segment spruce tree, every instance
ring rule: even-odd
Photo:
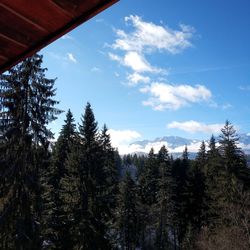
[[[205,170],[207,162],[207,158],[205,142],[203,140],[194,162],[191,170],[189,183],[190,183],[189,191],[189,195],[191,200],[190,209],[190,215],[191,223],[197,232],[198,231],[199,231],[201,227],[205,224],[206,204],[205,189],[206,182],[205,177],[206,170]]]
[[[104,174],[103,178],[105,178],[105,181],[103,189],[104,189],[103,196],[103,202],[106,206],[106,210],[104,206],[103,208],[103,212],[106,213],[106,220],[108,221],[113,218],[112,217],[112,211],[116,206],[117,200],[116,202],[116,197],[118,190],[118,169],[116,164],[115,153],[114,149],[112,148],[111,143],[110,135],[108,134],[108,130],[106,125],[104,125],[100,136],[100,141],[102,149],[102,162],[104,170]]]
[[[117,241],[117,248],[125,250],[133,250],[137,247],[138,229],[138,211],[137,190],[136,185],[128,171],[126,173],[125,178],[120,185],[120,189],[118,199],[118,206],[115,213],[116,217],[116,226],[118,234]]]
[[[184,240],[184,239],[189,221],[190,207],[190,202],[188,194],[188,189],[189,183],[188,174],[190,167],[190,161],[188,157],[188,150],[186,145],[181,158],[182,159],[176,159],[173,165],[173,175],[176,183],[175,194],[175,198],[176,216],[177,220],[176,221],[176,238],[178,238],[177,242],[179,246],[181,246]]]
[[[250,177],[249,169],[247,168],[246,159],[246,158],[242,150],[238,147],[239,143],[239,137],[236,132],[236,131],[231,123],[227,120],[224,127],[222,128],[221,132],[222,132],[219,139],[220,147],[219,147],[221,155],[223,156],[225,168],[226,168],[228,175],[230,175],[231,181],[231,182],[235,180],[232,179],[238,179],[241,183],[241,184],[247,186],[245,187],[250,187],[249,183]],[[228,183],[228,188],[232,187],[233,183]]]
[[[207,212],[205,217],[208,225],[216,224],[220,218],[219,219],[219,214],[223,207],[225,203],[226,195],[225,197],[226,188],[225,190],[226,184],[226,171],[223,163],[223,159],[220,154],[219,150],[216,146],[216,142],[214,136],[212,136],[209,143],[207,154],[206,174],[205,191],[206,202]]]
[[[159,191],[157,197],[157,201],[155,209],[155,213],[157,213],[157,231],[156,240],[155,244],[157,249],[170,249],[173,244],[173,240],[171,240],[170,235],[174,233],[175,221],[175,213],[174,194],[174,190],[175,186],[172,174],[172,167],[169,155],[167,150],[165,146],[162,146],[157,155],[157,159],[159,166],[160,172],[159,185]]]
[[[110,243],[107,236],[107,220],[110,218],[109,203],[114,202],[110,192],[111,187],[107,175],[111,173],[114,169],[112,149],[106,132],[101,136],[99,137],[97,123],[90,104],[87,103],[79,128],[79,135],[73,148],[71,149],[66,166],[67,175],[62,180],[62,186],[64,186],[64,197],[66,203],[70,201],[69,197],[71,197],[71,205],[69,205],[69,213],[72,214],[72,220],[71,231],[75,233],[75,242],[74,249],[110,249]],[[70,187],[70,180],[74,184]]]
[[[45,192],[44,197],[45,207],[43,215],[45,224],[44,229],[45,239],[56,249],[68,249],[70,245],[69,232],[68,223],[72,223],[67,220],[68,214],[65,214],[64,208],[66,204],[64,203],[66,202],[63,198],[63,191],[65,187],[66,183],[62,183],[63,178],[64,178],[67,171],[66,167],[66,163],[71,150],[76,139],[75,125],[73,115],[69,109],[66,115],[66,119],[56,143],[53,148],[50,167],[49,170],[45,174],[44,178]],[[71,181],[70,185],[74,184]]]
[[[157,163],[157,159],[155,154],[153,148],[152,148],[149,153],[145,165],[145,167],[141,182],[142,188],[142,193],[145,204],[149,205],[149,206],[156,203],[157,192],[158,192],[159,167]]]
[[[53,99],[55,92],[54,86],[55,80],[46,78],[45,73],[46,69],[41,67],[42,61],[42,56],[38,55],[34,55],[11,69],[10,71],[1,75],[1,94],[0,92],[1,101],[0,126],[2,141],[0,148],[1,167],[0,184],[1,195],[3,202],[1,207],[0,244],[2,249],[39,249],[41,246],[40,234],[41,214],[42,207],[40,177],[42,170],[46,165],[44,160],[46,160],[49,141],[53,136],[52,132],[47,128],[48,123],[56,119],[56,117],[61,111],[54,107],[58,102]]]

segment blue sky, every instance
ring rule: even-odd
[[[134,140],[153,139],[160,136],[171,135],[177,135],[189,138],[206,139],[213,133],[217,133],[227,118],[237,127],[240,133],[250,133],[250,107],[249,103],[250,91],[250,30],[250,0],[212,0],[208,1],[192,0],[187,1],[175,0],[159,0],[155,1],[143,0],[122,0],[113,6],[58,40],[41,51],[44,56],[44,64],[48,69],[47,77],[56,78],[57,98],[60,102],[59,108],[66,110],[70,108],[78,122],[87,101],[91,103],[100,127],[105,123],[108,125],[115,146],[121,147],[125,151],[124,147]],[[51,125],[53,132],[58,133],[62,125],[66,114],[62,114],[57,121]]]

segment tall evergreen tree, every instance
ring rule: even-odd
[[[231,176],[231,180],[232,182],[235,178],[240,180],[241,184],[245,184],[246,186],[250,187],[249,182],[250,179],[249,170],[247,167],[246,160],[245,156],[242,150],[238,147],[239,143],[239,137],[236,132],[236,131],[231,123],[227,120],[224,127],[222,128],[220,138],[219,140],[220,146],[219,148],[224,160],[224,164],[228,174]],[[232,188],[233,183],[227,185]]]
[[[153,205],[154,206],[157,200],[157,194],[159,189],[158,185],[159,177],[159,167],[158,167],[156,154],[154,152],[153,147],[149,153],[147,158],[145,160],[145,165],[143,169],[141,169],[138,181],[139,181],[139,199],[141,204],[140,215],[140,241],[143,248],[152,247],[154,243],[154,236],[155,230],[156,216]]]
[[[144,172],[141,178],[142,192],[142,194],[145,204],[151,205],[155,203],[156,203],[156,199],[158,190],[159,168],[159,167],[157,163],[157,158],[154,152],[153,148],[152,148],[149,153],[146,161],[145,166]]]
[[[205,223],[206,206],[205,187],[206,183],[205,176],[206,171],[205,170],[207,162],[207,158],[205,142],[203,141],[201,145],[191,169],[189,179],[189,196],[191,201],[190,206],[190,217],[192,226],[197,233]]]
[[[44,218],[45,228],[44,232],[46,235],[45,237],[51,244],[55,249],[68,249],[70,245],[70,241],[68,233],[68,224],[70,223],[67,218],[68,215],[64,213],[65,200],[61,197],[63,196],[62,192],[65,188],[61,184],[66,185],[66,183],[62,183],[62,179],[63,179],[66,173],[66,163],[70,152],[76,139],[76,124],[75,126],[73,115],[69,109],[66,115],[66,119],[56,143],[53,149],[51,162],[49,170],[44,175],[45,189],[45,193],[44,197],[45,201]],[[72,185],[72,179],[70,183],[67,184]]]
[[[174,243],[170,236],[174,234],[175,224],[175,211],[174,196],[174,192],[175,186],[172,174],[172,167],[169,155],[167,150],[165,146],[162,146],[158,153],[157,158],[158,163],[160,171],[159,186],[159,191],[157,197],[157,201],[155,209],[155,213],[157,213],[157,228],[156,245],[157,249],[171,249]]]
[[[224,165],[222,156],[220,154],[219,150],[216,146],[216,141],[213,135],[210,140],[207,153],[206,176],[205,188],[205,192],[207,207],[206,221],[208,225],[217,223],[219,217],[219,213],[222,209],[225,203],[225,195],[226,189],[225,191],[226,181],[226,173]]]
[[[182,246],[186,232],[187,232],[187,227],[189,222],[190,206],[190,201],[188,195],[188,174],[190,166],[190,161],[188,157],[188,151],[187,146],[185,146],[181,159],[178,159],[174,162],[173,167],[173,174],[176,184],[175,195],[175,199],[176,215],[178,219],[176,222],[177,228],[176,232],[177,230],[176,236],[177,234],[178,240],[177,241],[179,246]]]
[[[120,190],[118,198],[118,206],[116,212],[116,226],[118,231],[117,248],[125,250],[133,250],[137,247],[138,229],[138,212],[137,189],[135,183],[127,171],[125,178],[120,186]]]
[[[46,127],[49,122],[55,120],[60,111],[54,107],[58,102],[53,99],[55,93],[54,84],[55,80],[46,78],[45,73],[46,69],[41,67],[42,61],[42,56],[38,55],[34,55],[11,69],[8,73],[1,75],[1,94],[0,133],[2,137],[0,148],[1,167],[0,184],[1,195],[3,202],[1,207],[0,236],[0,244],[2,249],[39,249],[41,244],[39,235],[41,218],[41,196],[40,176],[41,170],[45,165],[43,161],[47,154],[47,150],[49,142],[53,135],[51,131]]]
[[[106,206],[106,211],[104,206],[103,208],[103,212],[106,212],[106,216],[107,216],[106,220],[110,220],[112,217],[112,211],[116,206],[116,197],[118,190],[118,170],[115,159],[115,152],[111,145],[111,140],[106,125],[104,125],[102,130],[101,132],[100,139],[102,150],[102,159],[104,171],[104,175],[105,181],[103,189],[104,193],[103,194],[104,201],[103,201]]]
[[[110,243],[107,236],[107,221],[110,216],[109,205],[114,201],[110,189],[112,189],[111,184],[112,180],[108,180],[111,176],[106,176],[114,170],[114,156],[106,129],[102,136],[99,137],[97,123],[90,104],[87,103],[79,128],[79,136],[70,152],[66,166],[67,175],[62,179],[62,184],[65,188],[65,193],[64,198],[68,203],[71,198],[71,205],[68,206],[68,213],[72,214],[72,220],[71,231],[75,232],[75,242],[74,249],[110,249]],[[72,181],[73,185],[69,185],[70,181]]]

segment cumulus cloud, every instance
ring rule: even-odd
[[[156,82],[139,90],[143,93],[146,93],[150,95],[149,99],[143,102],[143,105],[147,106],[151,106],[155,110],[159,110],[161,111],[166,109],[175,110],[193,103],[209,102],[212,98],[212,94],[209,89],[202,85],[197,85],[193,86],[184,84],[185,85],[176,85],[161,83]]]
[[[128,83],[128,85],[133,86],[134,86],[140,83],[149,83],[150,81],[150,77],[146,76],[143,76],[143,75],[136,72],[135,72],[131,74],[130,73],[127,77]]]
[[[124,57],[119,56],[113,53],[110,53],[108,54],[110,59],[114,61],[116,61],[125,66],[136,72],[148,72],[155,73],[164,72],[164,70],[156,67],[153,67],[144,57],[144,56],[136,52],[132,51],[127,53],[126,53]]]
[[[101,72],[101,69],[97,67],[96,68],[95,66],[91,68],[91,71],[94,72]]]
[[[150,55],[156,52],[164,52],[170,54],[177,54],[188,48],[193,46],[192,41],[195,31],[193,27],[182,24],[177,28],[173,29],[162,24],[157,24],[145,21],[140,17],[136,15],[131,15],[124,18],[127,27],[133,28],[124,30],[120,29],[115,30],[117,38],[115,40],[109,47],[112,51],[108,53],[108,57],[131,70],[127,73],[127,84],[131,86],[138,86],[140,82],[145,84],[144,87],[139,89],[141,93],[148,95],[148,99],[147,99],[141,103],[145,106],[150,106],[154,110],[177,110],[188,105],[205,102],[211,106],[216,104],[212,99],[212,94],[210,90],[203,85],[196,85],[192,86],[187,84],[170,84],[163,82],[153,82],[152,79],[159,81],[162,75],[168,73],[168,71],[159,67],[155,66],[150,63]],[[223,108],[229,108],[229,104]]]
[[[73,37],[67,34],[66,34],[62,36],[61,39],[66,40],[74,40]]]
[[[230,103],[225,103],[227,104],[223,104],[222,107],[223,110],[229,109],[233,107]]]
[[[123,58],[113,53],[108,53],[109,58],[114,61],[116,61],[120,63],[123,63]]]
[[[211,134],[216,134],[220,132],[222,127],[225,125],[223,124],[208,124],[197,122],[199,121],[189,120],[191,121],[180,122],[174,121],[168,124],[167,127],[169,128],[173,128],[185,131],[185,132],[194,133],[199,132]]]
[[[195,153],[199,151],[201,144],[201,142],[192,142],[191,144],[187,145],[188,150],[188,152],[193,153]],[[169,150],[171,154],[172,153],[179,153],[183,152],[186,146],[186,145],[182,145],[184,146],[180,146]]]
[[[141,136],[137,131],[131,130],[119,130],[109,129],[108,132],[110,134],[112,146],[119,149],[119,151],[121,154],[125,154],[135,152],[135,148],[133,145],[130,149],[129,147],[129,144],[134,140],[140,138]]]
[[[77,63],[77,61],[75,57],[72,53],[67,53],[67,59],[72,62],[75,63]]]
[[[117,38],[111,46],[112,49],[118,51],[122,52],[122,55],[118,55],[113,53],[109,53],[109,58],[129,68],[133,71],[139,73],[145,72],[154,74],[161,73],[163,74],[167,72],[160,68],[151,65],[145,55],[150,54],[156,51],[163,51],[171,54],[175,54],[180,52],[186,48],[192,46],[191,41],[194,31],[192,27],[184,25],[180,25],[179,30],[174,30],[169,28],[162,25],[157,25],[151,22],[143,21],[141,17],[131,15],[125,18],[125,23],[130,26],[134,29],[130,32],[119,29],[115,31],[117,36]]]
[[[130,25],[135,29],[132,32],[128,33],[122,30],[117,30],[116,33],[118,37],[112,46],[115,49],[119,49],[125,51],[136,51],[142,53],[143,51],[150,52],[157,50],[164,50],[172,54],[175,54],[180,52],[184,49],[192,46],[190,39],[192,38],[194,32],[194,28],[186,25],[180,25],[179,30],[174,30],[168,27],[165,27],[161,25],[157,25],[151,22],[147,22],[143,21],[141,17],[132,15],[125,17],[125,22]]]
[[[136,72],[160,72],[161,70],[156,68],[151,65],[150,64],[142,55],[136,52],[132,51],[126,53],[124,57],[124,62],[123,62],[125,66],[129,67]]]
[[[243,91],[250,91],[250,85],[243,85],[239,86],[239,89]]]

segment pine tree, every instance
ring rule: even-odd
[[[70,223],[67,218],[68,215],[64,213],[63,209],[65,205],[62,198],[63,194],[62,193],[65,183],[62,187],[62,180],[65,176],[66,172],[66,163],[68,159],[68,156],[76,138],[75,126],[73,115],[70,110],[67,113],[65,123],[63,126],[57,141],[53,149],[49,171],[46,172],[44,177],[45,179],[44,183],[45,187],[45,194],[44,196],[46,209],[44,209],[44,219],[45,227],[44,234],[46,234],[45,239],[56,249],[68,249],[70,245],[70,241],[68,233],[68,224]],[[70,185],[72,185],[72,181],[71,179]]]
[[[231,183],[228,183],[228,187],[236,186],[237,185],[231,182],[237,182],[236,178],[240,181],[242,185],[245,185],[250,187],[249,183],[250,177],[250,173],[248,168],[247,167],[246,160],[245,156],[243,152],[238,146],[239,142],[239,138],[232,124],[227,120],[224,127],[222,128],[220,138],[219,140],[220,146],[219,148],[224,160],[224,164],[230,179]],[[232,190],[228,192],[233,192],[233,190]]]
[[[156,199],[158,190],[159,168],[159,167],[157,163],[157,159],[155,154],[153,148],[152,148],[149,153],[147,160],[146,160],[144,172],[141,181],[142,189],[142,193],[145,204],[149,205],[149,206],[156,203]]]
[[[173,175],[176,183],[175,194],[175,198],[176,216],[177,220],[176,221],[176,225],[177,229],[176,230],[176,234],[178,238],[178,243],[177,245],[181,246],[184,240],[184,239],[189,221],[190,207],[189,192],[188,188],[189,184],[188,174],[190,167],[190,162],[188,156],[188,151],[187,147],[185,147],[181,159],[178,159],[174,162],[173,167]]]
[[[142,221],[141,226],[141,244],[145,247],[153,247],[155,239],[155,226],[157,218],[155,211],[155,205],[157,201],[157,197],[159,189],[159,166],[157,161],[157,157],[152,147],[149,153],[147,158],[145,161],[145,166],[140,175],[139,180],[140,190],[141,212]]]
[[[0,148],[1,167],[0,184],[1,196],[3,203],[1,207],[0,244],[2,249],[39,249],[41,245],[40,238],[41,206],[41,194],[40,175],[42,170],[46,165],[44,160],[47,156],[47,152],[49,141],[53,135],[51,131],[46,127],[48,123],[56,119],[56,117],[61,111],[54,107],[58,102],[53,99],[55,93],[54,84],[55,80],[45,78],[45,69],[41,67],[42,61],[42,56],[38,55],[34,55],[20,63],[9,71],[1,76],[1,94],[0,92],[1,101],[0,126],[2,141]]]
[[[104,125],[102,131],[101,130],[100,140],[102,148],[102,159],[104,171],[104,175],[105,181],[103,189],[104,189],[103,197],[104,199],[103,203],[106,205],[106,211],[104,211],[104,207],[102,212],[106,212],[106,216],[107,216],[106,220],[109,221],[112,217],[112,211],[116,206],[117,200],[116,202],[116,197],[118,190],[118,170],[115,159],[115,152],[111,145],[111,140],[106,125]]]
[[[190,209],[190,215],[191,223],[193,227],[197,231],[199,231],[201,227],[205,224],[206,204],[205,189],[206,182],[205,178],[207,159],[205,142],[203,141],[198,152],[194,163],[191,170],[189,183],[190,183],[189,191],[189,195],[191,200]]]
[[[175,211],[174,196],[174,192],[175,186],[172,174],[172,167],[169,155],[167,150],[165,146],[162,146],[157,156],[157,160],[160,168],[159,189],[155,211],[158,215],[157,222],[157,226],[156,245],[157,249],[170,249],[173,244],[173,242],[169,236],[174,233],[175,221]]]
[[[219,219],[219,214],[225,203],[225,195],[226,189],[225,191],[226,181],[226,173],[224,165],[222,156],[220,154],[219,150],[216,146],[216,142],[214,136],[212,136],[209,143],[207,154],[206,174],[205,191],[206,203],[207,211],[206,216],[206,221],[208,225],[217,223]]]
[[[110,249],[110,243],[107,237],[107,221],[110,216],[110,203],[114,201],[111,192],[111,180],[107,180],[112,176],[106,176],[114,170],[114,157],[107,133],[106,128],[104,134],[99,137],[97,124],[91,105],[87,103],[79,128],[79,134],[78,138],[70,151],[66,165],[66,171],[67,173],[60,183],[64,188],[63,200],[68,204],[65,209],[69,214],[72,222],[70,227],[72,232],[76,232],[72,235],[74,243],[74,249]]]
[[[120,186],[120,190],[118,198],[118,206],[116,212],[116,225],[118,233],[117,246],[119,249],[128,250],[133,250],[136,248],[138,235],[138,213],[137,194],[137,190],[136,185],[128,172],[126,172],[125,178]]]

